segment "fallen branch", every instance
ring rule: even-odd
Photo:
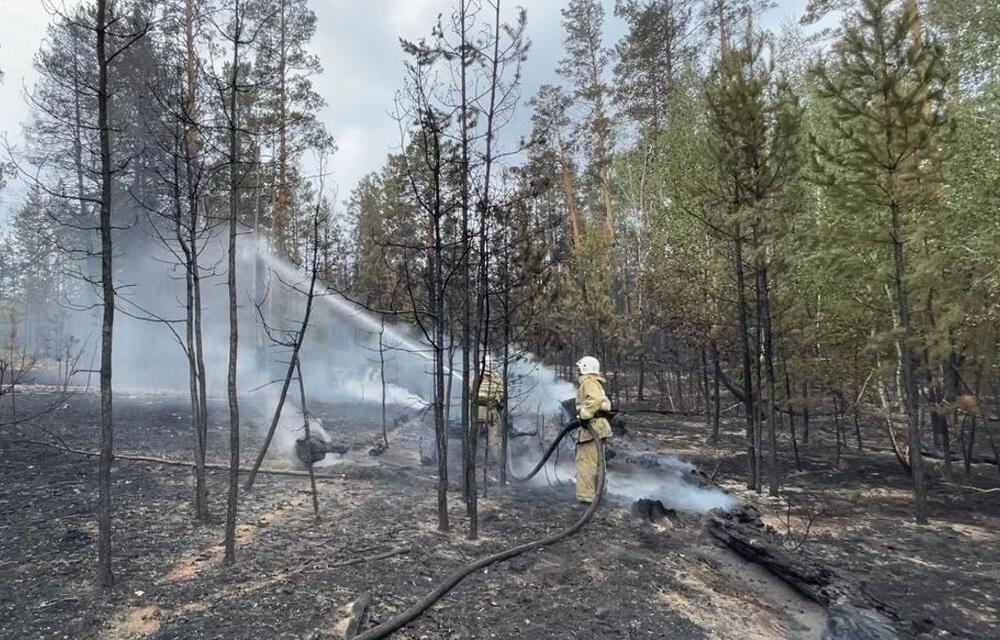
[[[353,638],[359,633],[361,622],[365,612],[371,601],[372,597],[371,593],[365,593],[357,600],[352,604],[349,616],[349,621],[345,633],[345,639],[349,639]]]
[[[19,418],[13,417],[10,421],[0,422],[0,428],[5,428],[15,426],[26,423],[33,422],[39,418],[44,416],[58,409],[68,401],[72,395],[72,392],[65,392],[57,397],[57,398],[44,408],[33,414]]]
[[[969,458],[970,464],[995,466],[999,465],[997,459],[992,457],[979,455],[974,455]],[[943,460],[944,456],[937,452],[929,450],[922,450],[921,457],[933,460]],[[883,453],[894,452],[891,448],[875,446],[867,446],[868,451]],[[954,462],[964,462],[959,452],[952,452],[951,459]]]
[[[942,482],[942,484],[959,489],[985,494],[1000,493],[1000,487],[990,488],[986,489],[973,486],[961,485],[949,482]]]
[[[371,556],[365,556],[356,558],[327,565],[325,569],[344,567],[386,559],[393,556],[406,554],[410,552],[410,547],[396,547],[385,552]]]
[[[128,454],[121,454],[115,453],[114,459],[178,467],[193,468],[194,464],[189,462],[151,456]],[[32,439],[20,439],[15,441],[48,447],[62,452],[89,457],[99,457],[99,452],[75,448],[68,446]],[[291,470],[262,468],[257,471],[267,475],[310,478],[309,472]],[[205,468],[210,470],[229,471],[229,465],[206,463]],[[315,478],[342,479],[342,474],[316,474]],[[239,473],[249,473],[250,469],[240,467]]]
[[[323,183],[322,171],[312,223],[313,231],[313,254],[311,264],[310,282],[307,294],[305,310],[299,327],[290,342],[280,340],[274,337],[266,321],[261,307],[261,303],[257,303],[257,309],[264,329],[271,341],[281,346],[292,347],[291,355],[271,423],[263,443],[245,483],[245,492],[251,492],[256,475],[260,470],[278,426],[294,372],[298,369],[300,389],[302,389],[302,410],[305,421],[306,437],[309,438],[309,427],[304,390],[299,362],[301,348],[308,328],[316,292],[319,246],[319,225],[321,209],[323,201]],[[314,509],[317,521],[319,519],[318,502],[314,491]],[[308,463],[309,475],[314,487],[312,460]],[[292,286],[293,290],[298,291],[298,287]]]
[[[410,549],[406,547],[398,547],[386,552],[372,556],[360,557],[345,561],[326,565],[319,567],[312,567],[318,560],[312,559],[303,562],[293,568],[252,584],[246,587],[241,587],[219,594],[212,598],[211,602],[213,606],[224,600],[235,597],[244,598],[263,589],[268,588],[286,581],[305,572],[318,571],[376,561],[398,555],[409,553]],[[258,472],[264,473],[263,469]]]

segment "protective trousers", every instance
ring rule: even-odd
[[[501,453],[501,425],[499,412],[495,408],[487,406],[477,406],[477,420],[480,425],[480,433],[487,437],[489,449],[489,455],[493,462],[499,461]]]
[[[576,445],[575,472],[576,496],[578,501],[590,503],[596,498],[596,487],[599,460],[597,443],[593,439]]]

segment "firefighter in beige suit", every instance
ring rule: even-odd
[[[576,401],[577,415],[581,421],[589,421],[593,430],[602,441],[612,436],[611,426],[605,417],[597,417],[597,413],[611,411],[611,404],[601,384],[607,381],[601,375],[599,361],[590,355],[580,359],[576,364],[579,375],[579,388]],[[589,431],[581,427],[577,432],[576,461],[576,495],[579,502],[592,503],[596,496],[596,478],[598,470],[598,449]]]
[[[492,357],[487,356],[477,396],[475,400],[476,408],[476,421],[485,428],[489,446],[490,455],[494,460],[499,461],[501,452],[501,420],[500,411],[505,393],[505,388],[502,377],[493,367]]]

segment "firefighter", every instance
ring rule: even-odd
[[[607,381],[601,374],[599,361],[595,357],[585,356],[576,363],[579,376],[579,387],[576,402],[577,417],[583,422],[589,422],[592,429],[602,441],[612,436],[611,426],[607,419],[599,414],[611,411],[611,404],[604,390],[603,383]],[[576,433],[577,442],[575,459],[576,467],[576,495],[579,502],[592,503],[596,496],[596,484],[599,460],[597,446],[588,430],[582,427]]]
[[[490,457],[499,462],[501,453],[500,410],[505,393],[505,389],[502,377],[493,367],[493,362],[491,357],[487,354],[477,396],[475,400],[476,408],[476,414],[475,418],[481,429],[485,430],[488,441]]]

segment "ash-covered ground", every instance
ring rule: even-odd
[[[191,474],[187,468],[120,460],[114,465],[114,569],[118,583],[107,591],[94,587],[96,460],[30,442],[60,440],[72,448],[94,449],[98,438],[98,402],[94,395],[78,394],[59,402],[56,410],[0,432],[0,638],[169,639],[224,638],[341,638],[348,606],[366,592],[373,596],[363,627],[374,626],[420,597],[448,572],[475,557],[561,529],[580,515],[570,484],[491,488],[480,504],[482,539],[468,543],[459,488],[452,489],[452,533],[436,532],[434,477],[420,463],[418,434],[403,427],[392,435],[389,450],[375,459],[367,452],[382,439],[377,410],[341,408],[315,411],[333,438],[352,447],[343,459],[321,466],[319,523],[313,517],[306,478],[262,475],[240,506],[238,565],[228,568],[221,566],[222,523],[196,524],[190,516]],[[702,514],[678,512],[654,524],[631,513],[628,498],[614,496],[583,532],[562,543],[501,563],[470,577],[421,618],[394,636],[400,638],[585,638],[819,638],[824,611],[804,601],[767,574],[741,562],[707,538]],[[179,395],[118,394],[116,451],[184,460],[190,457],[191,443],[186,400]],[[212,461],[224,464],[228,456],[225,407],[214,403],[209,441]],[[17,395],[17,415],[28,416],[53,404],[53,393],[34,392]],[[260,418],[248,417],[243,458],[249,464],[260,443]],[[213,512],[222,515],[226,480],[224,471],[209,475]],[[288,456],[274,456],[267,466],[293,468]],[[617,440],[621,456],[628,455],[625,438]],[[12,418],[6,405],[0,413],[2,423]]]
[[[895,610],[908,627],[904,631],[922,638],[959,638],[978,640],[1000,638],[1000,495],[995,489],[998,470],[994,463],[972,463],[968,476],[956,459],[951,483],[944,479],[941,459],[926,458],[930,523],[924,527],[913,524],[912,485],[891,453],[880,415],[862,415],[863,441],[860,453],[853,432],[837,465],[833,418],[815,420],[809,444],[799,443],[801,467],[797,466],[787,437],[780,440],[781,496],[776,498],[759,495],[747,489],[742,420],[724,421],[719,445],[706,445],[704,418],[667,417],[655,414],[634,414],[629,421],[632,428],[658,440],[675,453],[702,466],[732,496],[753,503],[763,514],[763,521],[785,536],[789,545],[854,582]],[[979,437],[977,455],[992,455],[984,437]]]

